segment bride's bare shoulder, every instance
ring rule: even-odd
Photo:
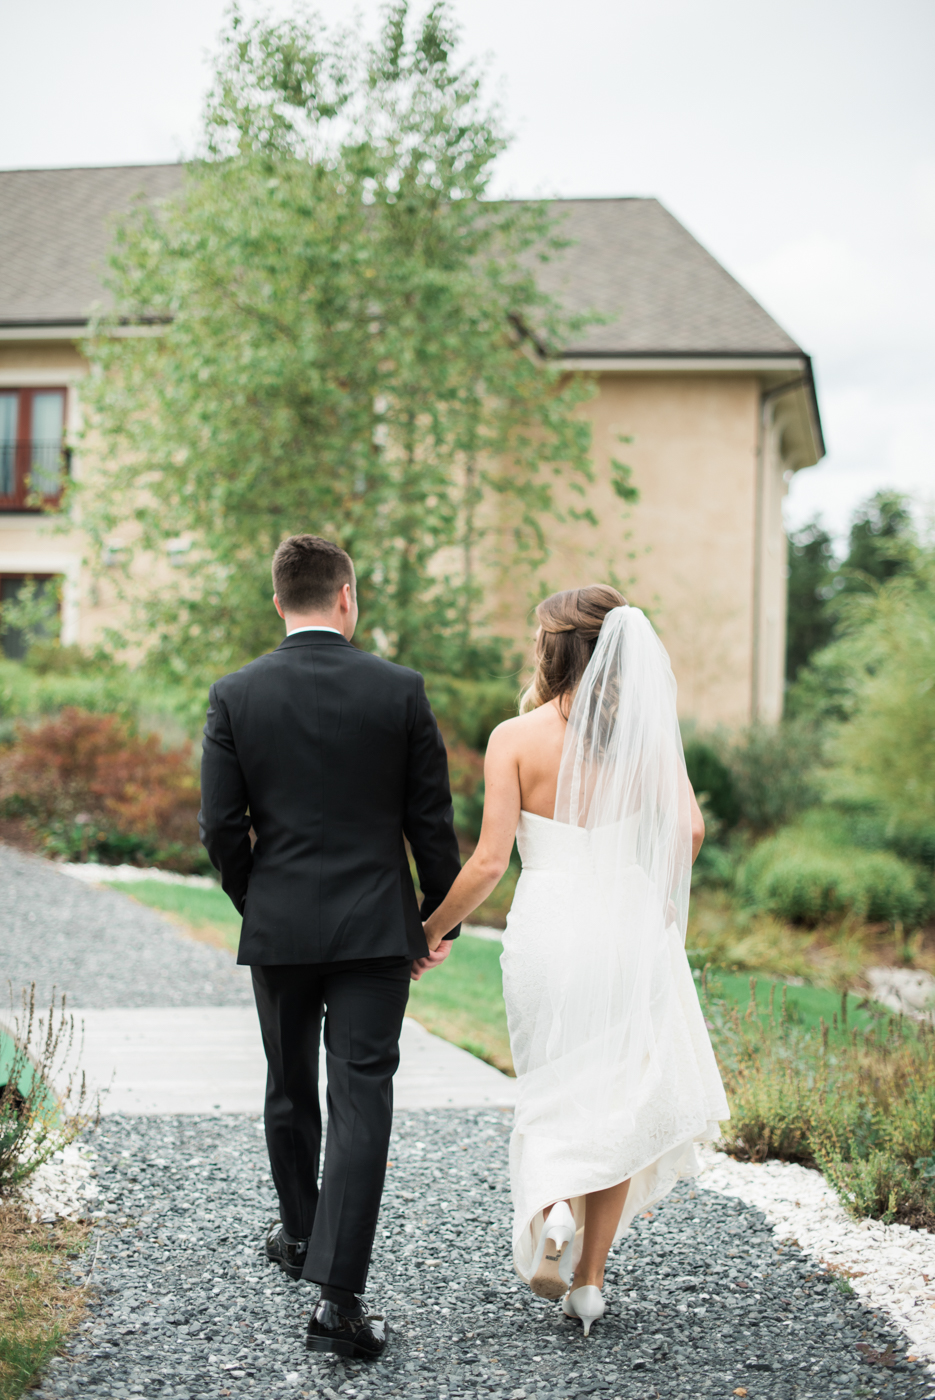
[[[492,744],[495,752],[521,749],[528,743],[536,743],[541,741],[546,731],[564,729],[564,725],[554,705],[547,704],[503,722],[492,731],[488,744],[488,753]]]

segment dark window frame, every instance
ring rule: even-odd
[[[56,507],[60,502],[66,479],[71,471],[71,452],[64,444],[68,405],[68,388],[60,383],[22,387],[2,385],[0,389],[3,393],[17,394],[19,399],[17,433],[14,449],[14,492],[0,495],[0,513],[40,513],[44,510]],[[45,495],[37,502],[29,484],[34,445],[32,435],[33,401],[35,394],[59,393],[63,398],[61,460],[61,484],[57,492]]]

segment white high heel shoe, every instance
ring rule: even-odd
[[[563,1312],[568,1316],[580,1319],[583,1325],[584,1336],[588,1337],[592,1323],[604,1316],[605,1304],[601,1290],[595,1286],[589,1284],[570,1291],[562,1301]]]
[[[559,1201],[552,1208],[544,1224],[532,1266],[530,1284],[533,1293],[540,1297],[555,1299],[560,1298],[570,1282],[570,1269],[572,1248],[576,1233],[575,1221],[567,1202]],[[553,1249],[546,1250],[550,1242]]]

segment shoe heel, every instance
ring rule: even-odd
[[[604,1316],[605,1304],[601,1290],[591,1284],[572,1291],[563,1302],[563,1311],[569,1316],[577,1317],[582,1323],[584,1336],[588,1337],[592,1324]]]

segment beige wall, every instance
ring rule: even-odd
[[[781,715],[785,629],[786,553],[780,506],[785,490],[784,399],[761,414],[761,385],[755,373],[619,372],[599,374],[596,395],[581,411],[592,421],[595,479],[584,502],[560,484],[559,495],[567,506],[591,505],[600,523],[544,521],[552,556],[532,580],[501,564],[487,575],[496,586],[492,621],[530,653],[532,635],[531,606],[542,592],[615,578],[632,602],[648,610],[670,654],[678,683],[680,714],[704,726],[748,724],[755,711],[768,722]],[[79,531],[61,534],[52,518],[0,516],[0,572],[65,574],[64,640],[90,645],[121,616],[106,582],[94,581],[81,565],[84,543]],[[0,385],[68,384],[70,431],[80,426],[80,385],[87,365],[71,345],[0,344]],[[610,458],[629,463],[641,500],[629,508],[611,490]],[[76,475],[89,468],[76,453]],[[509,520],[504,520],[501,539],[509,539]]]
[[[751,717],[753,667],[754,539],[760,386],[755,375],[621,372],[600,375],[597,396],[584,409],[592,424],[596,481],[588,495],[600,525],[545,523],[553,554],[536,581],[552,590],[618,576],[630,601],[648,610],[669,652],[678,683],[680,713],[704,726],[747,724]],[[527,600],[514,597],[504,583],[499,617],[519,640],[529,637]],[[630,464],[641,500],[627,509],[610,488],[610,458]],[[771,555],[785,563],[781,516],[769,515]],[[769,674],[781,707],[782,672]],[[632,443],[620,443],[619,436],[632,436]]]

